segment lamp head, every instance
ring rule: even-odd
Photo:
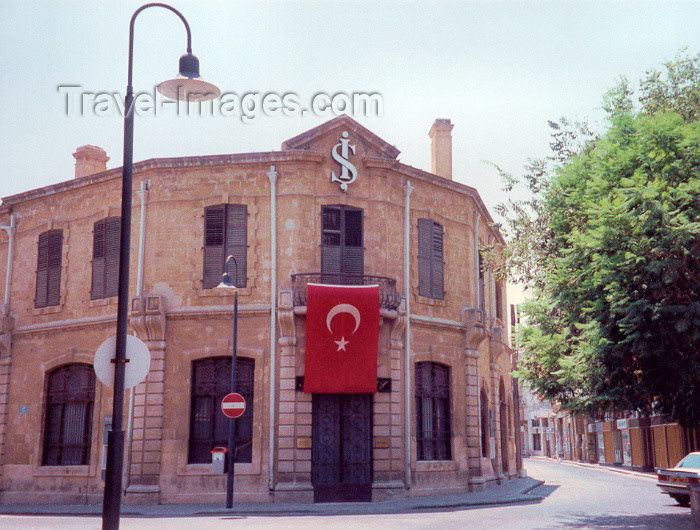
[[[219,97],[220,93],[219,88],[214,85],[203,80],[199,73],[199,60],[190,52],[180,57],[179,64],[179,74],[173,79],[165,81],[157,85],[157,90],[165,97],[172,99],[191,102],[200,101],[207,101]]]
[[[234,291],[238,289],[233,282],[232,275],[226,271],[222,276],[222,279],[219,285],[217,285],[217,289],[224,289]]]

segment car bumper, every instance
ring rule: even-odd
[[[677,495],[684,495],[689,496],[690,494],[689,488],[685,484],[677,483],[668,483],[664,482],[662,483],[657,483],[657,486],[660,488],[662,493]]]

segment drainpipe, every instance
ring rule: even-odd
[[[148,192],[150,184],[149,179],[140,182],[140,188],[137,192],[140,200],[140,214],[139,243],[136,294],[137,299],[141,297],[143,293],[143,280],[144,266],[145,244],[146,211],[146,207]],[[126,434],[126,463],[124,467],[125,480],[123,481],[127,490],[130,483],[130,472],[132,453],[133,423],[135,392],[135,387],[129,388],[129,405]]]
[[[410,380],[411,326],[411,317],[410,300],[411,296],[410,255],[410,230],[411,226],[410,217],[410,196],[414,188],[409,181],[406,181],[404,188],[404,196],[405,200],[404,211],[404,294],[406,315],[405,336],[404,377],[405,419],[405,423],[407,427],[405,431],[405,481],[406,489],[410,489],[412,480],[411,475],[411,403]]]
[[[0,226],[0,229],[4,229],[7,233],[8,237],[8,248],[7,261],[6,276],[4,298],[3,306],[2,308],[3,316],[8,316],[10,308],[10,286],[11,282],[14,247],[14,239],[16,226],[15,222],[17,218],[13,212],[10,216],[10,224],[5,226]]]
[[[489,272],[488,276],[489,284],[489,325],[492,325],[496,315],[495,308],[495,281],[492,267],[489,267]],[[493,241],[493,236],[489,235],[488,241],[490,246]]]
[[[270,282],[270,364],[269,419],[270,426],[269,435],[269,475],[268,488],[271,492],[274,488],[275,440],[276,408],[275,404],[276,390],[276,323],[277,317],[276,310],[277,276],[276,209],[276,186],[278,174],[272,165],[267,173],[270,183],[270,249],[271,259]]]
[[[474,306],[478,311],[481,295],[480,291],[481,287],[479,280],[480,271],[479,268],[479,224],[481,216],[479,212],[474,212],[474,267],[475,301]]]
[[[146,207],[147,197],[150,184],[150,180],[141,181],[140,188],[137,193],[140,200],[140,222],[139,245],[136,294],[137,298],[141,296],[143,291],[143,277],[144,261],[145,239]]]

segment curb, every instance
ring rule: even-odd
[[[289,505],[285,507],[270,506],[265,509],[249,504],[228,509],[217,506],[183,506],[173,505],[168,508],[151,506],[137,507],[122,506],[120,517],[149,519],[167,517],[254,516],[264,517],[324,515],[328,516],[408,513],[435,510],[444,510],[474,507],[502,506],[506,505],[536,503],[546,498],[538,495],[529,495],[533,490],[545,483],[543,480],[529,479],[533,482],[521,490],[500,494],[497,488],[491,491],[491,499],[485,494],[476,499],[442,498],[444,499],[426,497],[406,498],[395,501],[384,501],[373,503],[349,503],[336,506],[322,505],[300,506]],[[55,515],[74,517],[100,517],[102,508],[98,505],[89,507],[84,505],[48,505],[42,510],[30,505],[0,505],[0,515],[50,516]],[[16,509],[5,509],[12,506]]]

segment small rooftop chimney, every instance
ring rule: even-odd
[[[441,177],[452,180],[452,142],[451,133],[453,126],[450,119],[436,119],[429,132],[429,135],[432,140],[431,145],[431,172]]]
[[[106,165],[109,158],[104,150],[99,147],[90,145],[86,145],[77,148],[76,152],[72,154],[76,161],[75,166],[75,178],[79,178],[101,172],[107,170]]]

